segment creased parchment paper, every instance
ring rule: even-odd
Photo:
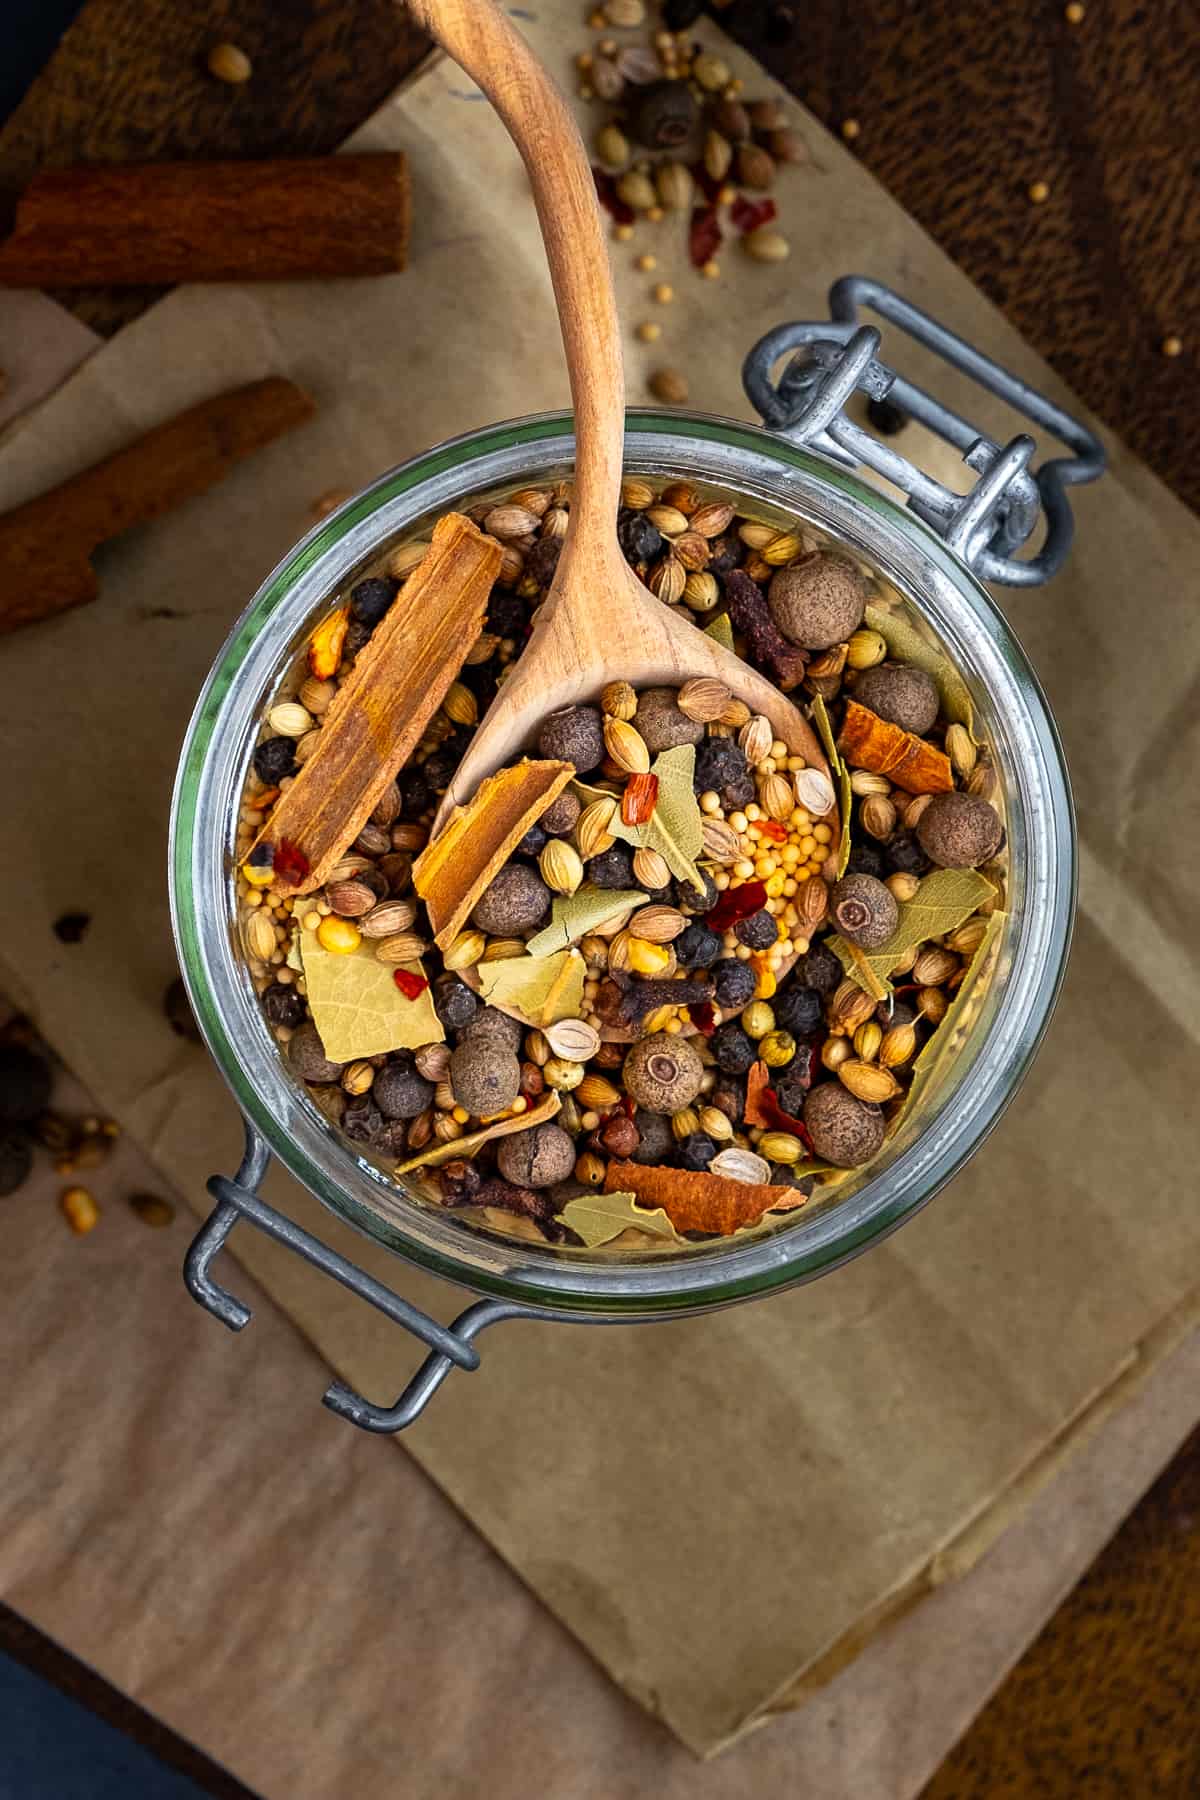
[[[704,1753],[820,1680],[894,1611],[970,1560],[1073,1435],[1194,1316],[1200,1227],[1194,1196],[1197,834],[1188,783],[1197,758],[1197,522],[1114,443],[1110,476],[1078,496],[1079,540],[1069,571],[1047,591],[1003,598],[1050,692],[1072,761],[1083,845],[1083,909],[1068,989],[1034,1075],[996,1136],[948,1194],[887,1245],[816,1286],[763,1304],[657,1329],[590,1331],[520,1324],[486,1338],[482,1374],[452,1378],[404,1445],[624,1688]],[[316,423],[238,469],[222,486],[102,554],[102,600],[6,644],[8,783],[3,804],[9,879],[0,889],[0,978],[199,1210],[207,1174],[237,1164],[240,1131],[233,1108],[202,1056],[169,1035],[158,1006],[171,966],[162,843],[175,753],[195,692],[231,620],[327,488],[354,486],[442,436],[566,399],[549,291],[522,172],[496,121],[454,69],[442,63],[371,121],[356,143],[409,149],[419,191],[411,270],[373,283],[179,290],[97,354],[0,452],[0,505],[13,505],[202,394],[275,370],[311,386],[322,407]],[[830,279],[852,269],[877,274],[1065,401],[1051,373],[845,152],[802,116],[814,167],[782,190],[792,261],[763,270],[728,252],[715,290],[654,245],[678,295],[662,345],[630,353],[632,398],[653,362],[685,366],[697,407],[746,416],[737,370],[749,342],[782,318],[821,316]],[[242,1228],[237,1252],[339,1373],[377,1399],[393,1400],[414,1362],[411,1347],[365,1307]],[[277,1176],[269,1197],[443,1318],[462,1297],[403,1270]],[[1011,435],[1012,420],[905,345],[895,360],[997,436]],[[524,27],[559,67],[579,38],[574,6],[547,6]],[[631,245],[614,250],[624,314],[631,326],[647,308]],[[96,915],[82,946],[59,946],[48,921],[77,905]],[[255,1344],[229,1345],[253,1393]]]

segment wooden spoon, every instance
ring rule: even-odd
[[[477,731],[434,820],[437,831],[454,805],[466,802],[485,778],[527,745],[548,713],[568,703],[594,699],[605,682],[621,678],[638,687],[661,683],[675,687],[699,675],[718,677],[754,711],[765,715],[793,754],[829,774],[819,741],[797,709],[772,683],[654,597],[626,563],[616,537],[624,439],[624,382],[620,331],[608,257],[591,171],[576,125],[558,88],[494,0],[409,0],[413,13],[491,100],[513,139],[528,170],[552,279],[570,378],[577,459],[569,524],[554,579],[526,646]]]

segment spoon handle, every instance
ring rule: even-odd
[[[537,57],[493,0],[410,0],[410,10],[457,64],[478,83],[499,114],[522,157],[530,180],[558,308],[575,414],[576,465],[570,536],[598,534],[612,542],[619,502],[624,424],[624,382],[620,332],[607,250],[591,171],[579,131],[562,95]]]

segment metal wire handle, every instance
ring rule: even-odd
[[[828,321],[792,323],[775,328],[753,346],[743,365],[744,390],[769,429],[854,469],[865,465],[904,490],[911,510],[933,527],[980,577],[1006,586],[1042,585],[1063,565],[1071,546],[1075,526],[1066,488],[1098,479],[1107,464],[1102,444],[1083,423],[885,285],[864,276],[844,276],[830,288]],[[1074,455],[1052,459],[1030,471],[1036,441],[1021,433],[1002,448],[949,407],[878,360],[881,333],[858,322],[858,308],[868,307],[1067,445]],[[843,408],[856,389],[874,400],[889,399],[957,449],[980,478],[966,496],[955,493],[845,415]],[[1044,513],[1047,533],[1040,552],[1024,561],[1013,554],[1028,541]],[[777,383],[771,377],[776,364],[791,351],[792,357]]]
[[[270,1150],[254,1126],[247,1120],[245,1153],[235,1178],[212,1177],[207,1185],[217,1204],[190,1247],[184,1263],[184,1280],[193,1298],[233,1331],[240,1331],[252,1319],[252,1310],[212,1279],[211,1266],[237,1224],[244,1219],[337,1281],[429,1346],[431,1351],[392,1407],[379,1407],[342,1382],[333,1382],[322,1397],[324,1406],[367,1432],[394,1434],[414,1422],[454,1366],[472,1372],[480,1366],[480,1355],[473,1342],[486,1327],[509,1318],[549,1318],[552,1314],[511,1301],[481,1300],[464,1309],[449,1327],[443,1326],[262,1200],[256,1191],[270,1164]]]

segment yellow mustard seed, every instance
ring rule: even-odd
[[[668,283],[657,283],[653,290],[653,299],[660,304],[670,304],[674,298],[674,288]]]
[[[850,117],[843,121],[841,127],[841,134],[846,141],[851,142],[857,139],[861,133],[861,124],[856,118]]]
[[[1039,179],[1029,184],[1027,191],[1027,197],[1032,204],[1042,204],[1049,198],[1050,188],[1047,182]]]
[[[1163,339],[1161,346],[1161,353],[1168,358],[1176,358],[1182,354],[1184,347],[1181,337],[1175,334],[1170,334]]]
[[[636,327],[636,335],[640,341],[649,343],[657,340],[661,335],[661,327],[657,322],[648,320],[641,323]]]
[[[651,253],[641,253],[635,260],[635,268],[642,272],[650,272],[657,268],[657,257]]]

